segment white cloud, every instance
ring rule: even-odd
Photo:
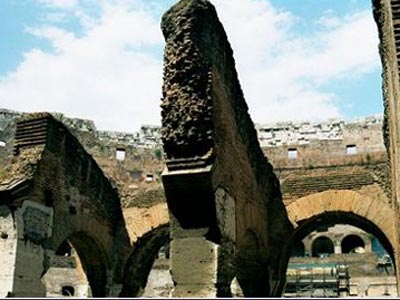
[[[297,22],[305,21],[287,12],[277,11],[274,7],[262,0],[217,0],[216,4],[221,20],[224,25],[235,53],[235,57],[243,89],[253,120],[257,122],[262,122],[293,119],[325,119],[331,117],[340,117],[341,113],[338,107],[338,97],[331,92],[324,92],[322,88],[324,84],[340,79],[353,79],[366,73],[379,68],[378,41],[376,26],[373,20],[371,11],[359,12],[342,17],[333,16],[328,14],[319,19],[320,29],[309,36],[302,34],[296,34],[295,30]]]
[[[39,0],[67,10],[74,6],[74,16],[80,20],[84,33],[78,36],[64,29],[49,24],[27,29],[29,33],[51,42],[54,52],[46,53],[38,49],[33,49],[25,54],[24,59],[15,71],[0,79],[0,100],[5,107],[25,111],[45,110],[62,112],[68,115],[93,119],[99,128],[135,131],[143,123],[160,123],[159,101],[161,94],[163,38],[159,29],[159,17],[145,9],[147,4],[159,8],[158,1],[148,2],[119,0],[111,1],[99,1],[100,17],[96,17],[87,12],[77,1]],[[296,23],[305,21],[286,11],[278,10],[265,0],[215,0],[214,2],[233,48],[241,83],[254,121],[263,122],[287,119],[323,119],[342,115],[338,107],[340,99],[333,93],[322,90],[324,85],[339,78],[345,80],[360,76],[379,67],[376,29],[370,12],[359,12],[343,17],[326,14],[319,19],[320,28],[309,36],[296,32]]]
[[[46,26],[27,29],[32,35],[51,41],[55,53],[48,53],[35,49],[25,54],[24,60],[19,66],[17,70],[0,80],[0,97],[2,104],[13,109],[25,111],[37,111],[41,110],[62,112],[68,115],[94,119],[98,127],[106,129],[129,130],[137,130],[141,123],[159,123],[159,102],[161,94],[162,64],[159,58],[162,51],[162,38],[159,28],[158,20],[142,10],[128,10],[125,6],[106,4],[102,7],[101,19],[90,26],[82,37],[77,37],[72,33],[54,26]]]

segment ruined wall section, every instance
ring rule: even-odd
[[[43,210],[36,218],[40,226],[34,223],[32,228],[26,225],[19,229],[20,240],[18,251],[20,269],[29,261],[31,247],[40,248],[41,257],[34,259],[40,265],[43,259],[43,272],[50,266],[45,251],[54,251],[65,239],[69,239],[82,257],[95,295],[106,295],[107,272],[111,273],[109,279],[114,280],[117,273],[122,271],[121,258],[129,253],[130,244],[128,235],[126,231],[117,191],[111,185],[97,164],[65,126],[45,112],[25,116],[17,122],[14,143],[14,156],[12,164],[8,166],[8,172],[0,185],[0,202],[7,205],[16,211],[17,221],[25,223],[28,216],[24,211]],[[33,281],[40,279],[40,269],[34,268],[30,275]],[[48,226],[49,233],[41,232],[42,226]],[[18,292],[29,293],[29,290],[23,290],[23,282]],[[40,214],[46,214],[50,223],[43,219]],[[98,256],[96,262],[92,259],[92,255]]]
[[[92,120],[69,118],[60,113],[50,113],[53,117],[65,125],[68,129],[78,140],[88,153],[93,157],[113,186],[118,189],[121,200],[122,207],[149,207],[158,203],[165,203],[165,199],[160,181],[160,177],[163,167],[163,154],[158,138],[159,126],[142,126],[140,132],[130,133],[106,131],[98,131]],[[23,113],[0,109],[0,145],[0,179],[5,176],[6,170],[12,159],[13,153],[14,138],[16,129],[16,118],[28,115]],[[117,157],[117,152],[123,153],[123,158]],[[5,142],[5,147],[2,147],[1,141]]]
[[[263,150],[275,168],[305,168],[322,167],[344,165],[358,165],[384,162],[388,160],[386,150],[383,142],[382,127],[382,123],[379,119],[372,123],[367,120],[360,122],[338,123],[336,135],[334,138],[319,137],[317,133],[313,127],[313,138],[301,137],[294,142],[287,140],[279,145],[273,146],[264,146]],[[296,131],[293,124],[288,130],[287,135],[296,135]],[[326,124],[315,124],[315,126],[323,126]],[[279,127],[274,129],[281,131]],[[269,131],[275,128],[268,128]],[[277,136],[275,139],[282,139]]]
[[[388,152],[390,148],[390,113],[391,102],[393,98],[393,78],[395,76],[396,62],[395,56],[396,52],[393,43],[394,38],[393,27],[391,12],[391,0],[372,0],[373,8],[373,15],[377,26],[380,42],[379,49],[383,71],[382,72],[382,84],[383,100],[384,112],[383,133],[385,145]]]
[[[35,114],[22,118],[17,124],[16,137],[14,143],[14,152],[18,159],[18,154],[26,148],[39,145],[45,145],[46,152],[42,156],[42,161],[39,161],[36,177],[40,177],[43,185],[35,191],[39,193],[46,194],[45,190],[51,189],[53,193],[59,193],[65,191],[65,187],[69,185],[77,187],[79,194],[91,199],[103,212],[97,212],[98,216],[111,221],[113,224],[117,224],[122,216],[117,193],[109,184],[101,169],[90,155],[88,155],[77,139],[69,133],[68,129],[64,125],[57,121],[48,114]],[[63,173],[55,182],[53,172],[59,168]],[[54,198],[55,199],[64,199],[67,195],[55,195],[52,197],[38,197],[38,199]],[[61,179],[66,180],[63,183]],[[53,159],[57,161],[49,161]]]

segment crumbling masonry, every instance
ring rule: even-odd
[[[340,222],[356,225],[378,236],[398,266],[398,209],[399,179],[398,146],[399,78],[397,53],[397,20],[400,16],[400,1],[373,1],[374,15],[377,22],[381,40],[380,49],[384,69],[383,78],[383,89],[385,101],[385,138],[389,153],[391,170],[392,200],[368,198],[356,193],[341,189],[340,185],[331,190],[298,199],[288,206],[289,217],[282,207],[281,192],[272,168],[260,150],[237,77],[232,52],[221,24],[218,20],[214,7],[206,0],[182,0],[171,8],[163,17],[162,27],[166,42],[165,52],[162,115],[163,126],[162,137],[167,158],[167,168],[162,175],[171,218],[172,260],[171,268],[175,283],[174,296],[230,296],[229,284],[233,278],[237,279],[245,296],[277,296],[281,294],[285,278],[284,272],[293,243],[310,233],[318,224]],[[209,255],[204,255],[204,249],[210,249]]]
[[[399,268],[399,199],[400,191],[399,128],[400,120],[398,102],[400,98],[398,51],[400,0],[372,0],[373,10],[380,36],[380,51],[383,68],[383,90],[385,110],[384,134],[389,160],[389,177],[385,169],[386,156],[354,157],[338,160],[321,158],[311,166],[306,157],[296,161],[283,158],[274,150],[261,150],[237,77],[232,52],[225,33],[213,6],[206,0],[181,0],[163,16],[162,28],[166,41],[162,109],[162,137],[166,159],[166,167],[162,175],[167,206],[159,193],[131,194],[129,187],[121,185],[122,172],[110,176],[111,163],[102,168],[77,139],[64,125],[49,114],[33,114],[19,118],[13,143],[8,145],[15,152],[0,179],[0,296],[46,296],[42,278],[51,265],[51,260],[59,246],[68,240],[76,250],[94,296],[140,296],[158,249],[170,240],[171,273],[175,285],[171,295],[176,297],[231,296],[231,282],[238,282],[245,296],[281,296],[285,283],[285,273],[293,244],[322,224],[330,224],[334,221],[355,225],[377,236]],[[280,182],[265,154],[273,159]],[[295,153],[301,157],[306,149],[298,146]],[[115,166],[119,171],[122,165],[116,162]],[[315,148],[313,154],[322,152]]]

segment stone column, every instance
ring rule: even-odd
[[[205,236],[209,228],[191,229],[183,230],[185,229],[175,227],[173,233],[171,244],[171,260],[172,278],[176,285],[172,292],[172,297],[216,297],[217,270],[218,252],[219,246],[211,241],[206,240]]]
[[[171,258],[171,273],[175,286],[172,292],[172,297],[216,297],[217,268],[218,260],[218,250],[219,246],[214,242],[217,238],[215,203],[211,180],[211,167],[201,169],[172,171],[164,170],[162,177],[170,214]]]
[[[15,212],[16,228],[16,232],[12,232],[12,240],[9,244],[9,246],[2,249],[8,248],[12,251],[7,255],[7,262],[10,266],[5,269],[5,274],[1,269],[1,277],[5,277],[6,281],[1,280],[1,289],[2,293],[6,292],[5,296],[26,297],[46,297],[46,290],[40,279],[49,266],[49,258],[43,246],[43,242],[51,235],[53,213],[53,209],[30,201],[25,201],[20,209]],[[10,224],[9,216],[5,223]],[[3,207],[2,212],[6,211]]]
[[[0,297],[12,296],[11,295],[13,288],[14,272],[16,261],[16,255],[17,241],[18,237],[13,218],[11,210],[6,206],[0,206]]]
[[[341,241],[336,239],[334,242],[334,254],[342,254]]]

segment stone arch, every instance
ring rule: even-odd
[[[15,223],[18,233],[18,248],[14,274],[23,274],[24,276],[14,276],[12,291],[17,297],[43,297],[46,292],[43,285],[42,278],[50,266],[49,258],[65,240],[69,241],[77,251],[91,287],[93,296],[104,297],[109,295],[109,290],[113,289],[120,279],[114,274],[120,274],[121,262],[126,255],[125,251],[129,246],[129,238],[126,230],[118,193],[95,161],[86,151],[77,139],[63,124],[47,113],[38,113],[25,116],[17,121],[14,144],[14,157],[10,169],[18,170],[9,174],[12,183],[14,177],[19,179],[15,184],[6,186],[0,192],[0,201],[14,209]],[[26,286],[25,281],[31,281],[30,287]],[[24,266],[31,266],[31,272]],[[18,172],[24,168],[24,173]]]
[[[65,296],[71,297],[75,295],[75,288],[72,286],[63,286],[61,292],[62,295]]]
[[[122,297],[136,297],[140,295],[145,287],[153,263],[156,258],[161,247],[168,243],[169,239],[169,224],[164,224],[151,230],[138,238],[131,253],[128,258],[124,268],[123,283],[122,290],[119,296]]]
[[[57,249],[55,252],[55,255],[60,256],[71,256],[73,250],[72,250],[73,248],[68,241],[69,240],[65,240],[65,241],[61,243],[61,244]]]
[[[283,250],[280,260],[279,274],[284,279],[289,259],[295,242],[302,239],[320,226],[326,225],[343,224],[347,224],[352,225],[374,235],[379,241],[391,257],[394,262],[395,260],[396,244],[391,241],[395,241],[394,222],[395,214],[389,203],[377,200],[371,197],[349,190],[330,190],[309,195],[298,199],[287,206],[288,217],[293,225],[294,229]]]
[[[267,262],[263,259],[261,241],[256,231],[257,230],[249,229],[244,233],[243,243],[238,250],[236,261],[236,277],[245,297],[257,297],[269,295],[270,290],[268,273]]]
[[[54,261],[42,275],[42,281],[46,287],[46,293],[50,293],[50,297],[58,294],[56,285],[62,283],[54,280],[52,278],[56,273],[59,277],[62,273],[65,277],[62,281],[63,285],[68,285],[74,287],[75,291],[79,291],[77,295],[87,297],[88,287],[90,287],[91,295],[95,297],[105,297],[107,293],[106,289],[107,285],[108,271],[110,268],[110,260],[102,244],[94,237],[83,231],[68,234],[63,241],[55,246],[54,257],[50,254],[50,261]],[[65,268],[64,273],[60,270],[56,271],[60,267]]]
[[[301,231],[307,231],[306,224],[314,221],[321,224],[322,219],[327,215],[336,216],[337,223],[348,223],[374,234],[382,242],[383,246],[389,250],[388,253],[393,253],[393,245],[389,242],[395,240],[395,236],[393,224],[395,217],[394,211],[389,204],[382,201],[375,200],[374,198],[349,190],[329,190],[323,192],[310,195],[301,198],[293,202],[286,207],[289,218],[295,228],[295,234],[303,235]],[[335,220],[329,220],[329,223],[334,223]]]
[[[334,244],[332,240],[329,237],[322,235],[313,240],[312,245],[312,256],[314,257],[318,257],[323,254],[330,254],[334,253]]]
[[[349,234],[344,237],[343,238],[341,241],[341,252],[344,253],[351,253],[355,248],[360,247],[361,247],[365,249],[366,244],[363,238],[358,235],[353,233],[354,234]]]
[[[83,268],[84,273],[85,273],[92,292],[93,297],[106,297],[107,274],[107,270],[109,266],[110,259],[103,248],[95,238],[84,232],[77,232],[68,237],[69,242],[76,251]]]

